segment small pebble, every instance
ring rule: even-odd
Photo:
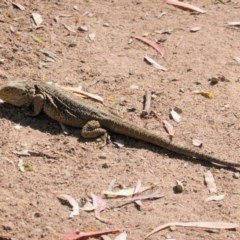
[[[10,231],[14,229],[14,224],[11,222],[6,222],[2,224],[2,229],[6,231]]]
[[[108,23],[103,23],[104,28],[105,27],[109,27],[111,25]]]
[[[107,163],[103,163],[102,166],[102,168],[109,168],[109,165]]]
[[[233,178],[238,179],[240,178],[240,173],[239,172],[235,172],[233,175]]]

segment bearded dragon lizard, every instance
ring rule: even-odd
[[[32,110],[26,114],[32,116],[36,116],[43,111],[49,117],[63,124],[75,127],[82,128],[81,135],[85,138],[93,138],[102,137],[106,140],[107,139],[108,131],[123,135],[150,143],[166,149],[172,152],[186,156],[191,157],[191,160],[198,159],[204,160],[214,164],[220,165],[231,168],[240,167],[240,163],[226,161],[210,155],[202,153],[164,139],[160,136],[145,129],[121,119],[121,118],[107,111],[100,110],[86,103],[83,99],[77,98],[71,93],[56,86],[42,83],[36,83],[25,81],[12,81],[0,86],[0,98],[7,103],[20,107],[27,107]]]

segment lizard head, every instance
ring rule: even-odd
[[[27,105],[29,102],[28,91],[29,85],[24,81],[12,81],[0,86],[0,99],[1,99],[5,102],[19,107]]]

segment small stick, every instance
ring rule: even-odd
[[[145,93],[144,100],[144,109],[142,110],[141,117],[142,117],[146,118],[149,114],[150,113],[151,99],[151,93],[148,89]]]

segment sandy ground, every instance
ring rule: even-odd
[[[206,14],[197,14],[168,5],[164,1],[142,0],[69,1],[17,1],[26,8],[22,11],[7,0],[0,0],[0,84],[16,79],[32,80],[36,82],[53,82],[65,86],[75,87],[81,85],[83,90],[103,96],[106,105],[125,119],[169,138],[160,120],[166,120],[173,125],[176,133],[172,140],[193,148],[191,139],[199,139],[204,143],[200,151],[231,161],[240,162],[240,94],[240,65],[233,57],[240,57],[239,27],[226,27],[227,22],[240,21],[240,3],[236,0],[230,1],[224,4],[217,0],[193,1],[188,2],[206,10]],[[236,223],[240,223],[240,181],[238,173],[181,156],[152,145],[122,136],[111,134],[112,139],[119,139],[124,142],[124,147],[120,148],[111,143],[100,150],[96,141],[90,141],[80,138],[80,129],[68,128],[70,134],[65,136],[58,123],[48,118],[43,114],[35,119],[24,115],[24,110],[1,103],[0,108],[0,187],[0,239],[59,239],[76,230],[83,231],[95,231],[109,229],[127,230],[127,239],[133,240],[142,239],[156,227],[162,224],[172,222],[222,221]],[[134,187],[139,178],[144,186],[158,182],[158,189],[165,197],[155,200],[146,200],[139,211],[133,203],[116,209],[105,209],[100,216],[108,220],[107,224],[97,220],[92,212],[81,211],[79,216],[69,218],[71,208],[57,199],[58,194],[68,194],[81,202],[93,193],[104,198],[102,191],[108,189],[109,183],[116,178],[116,190],[120,187]],[[150,240],[171,239],[240,239],[240,231],[220,230],[206,231],[202,229],[177,227],[176,231],[164,230],[149,237]],[[146,119],[140,117],[143,107],[143,98],[146,90],[153,93],[151,108],[159,117]],[[150,46],[130,37],[137,34],[161,43],[165,50],[164,58]],[[217,184],[217,194],[210,193],[204,182],[204,175],[210,169]],[[56,157],[51,159],[44,156],[19,156],[13,151],[21,151],[25,149],[34,150]],[[30,18],[32,13],[38,13],[44,18],[39,28],[33,30]],[[182,110],[180,123],[175,122],[168,117],[171,108],[178,108]],[[146,54],[168,70],[162,71],[143,61]],[[178,194],[173,190],[177,180],[182,182],[184,186],[183,192]],[[225,195],[224,200],[207,202],[205,198],[214,195]],[[212,100],[193,92],[197,90],[214,93]],[[21,172],[18,165],[22,161],[27,166],[33,167],[32,171]],[[55,59],[45,55],[47,50],[59,56]],[[218,81],[212,86],[210,80],[215,77]],[[201,30],[192,33],[191,29],[197,27]],[[115,200],[107,200],[107,204],[113,204]],[[111,234],[112,240],[118,234]]]

